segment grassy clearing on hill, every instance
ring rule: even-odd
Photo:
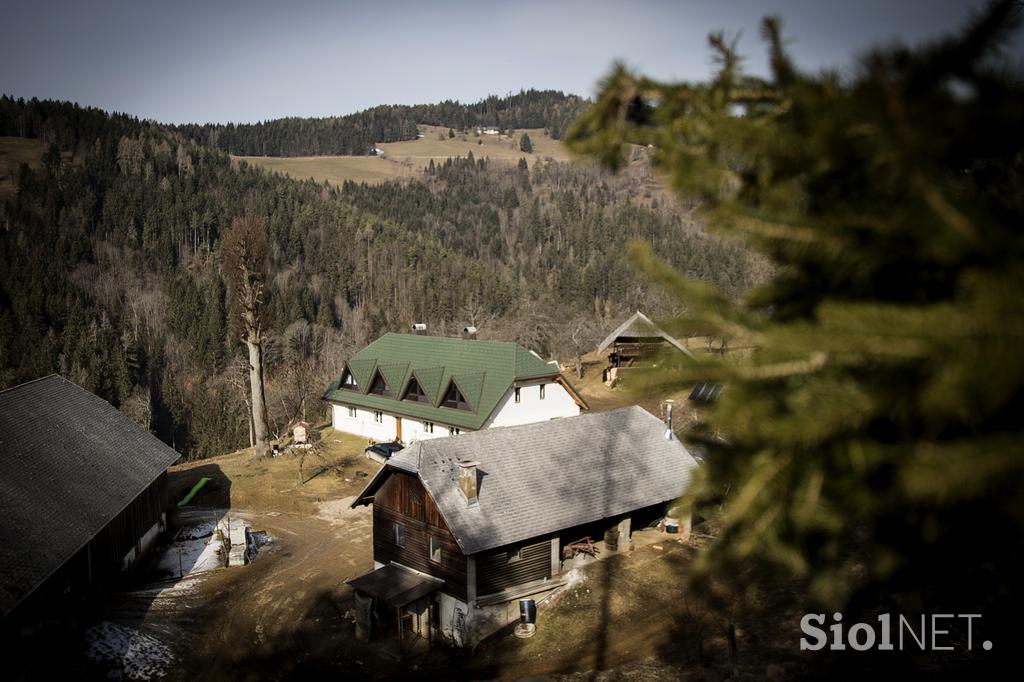
[[[478,158],[486,157],[497,160],[516,161],[525,157],[531,164],[537,159],[550,158],[559,161],[568,161],[572,157],[561,141],[551,139],[542,129],[517,130],[512,136],[496,135],[457,134],[455,138],[447,138],[447,127],[420,126],[424,137],[416,140],[378,144],[384,152],[384,157],[350,156],[277,157],[233,156],[236,162],[243,161],[300,180],[311,178],[338,186],[347,180],[377,184],[390,180],[417,177],[432,158],[436,163],[452,157],[465,157],[471,152]],[[519,139],[524,132],[529,135],[534,151],[527,154],[519,150]]]
[[[313,179],[320,182],[326,181],[333,185],[340,185],[349,180],[356,182],[365,182],[371,184],[379,184],[389,180],[415,177],[421,169],[384,158],[360,156],[319,156],[315,157],[232,157],[235,162],[245,161],[255,166],[283,174],[297,180]]]
[[[220,456],[192,461],[170,468],[170,499],[176,504],[201,477],[208,475],[212,480],[196,499],[194,506],[297,513],[312,516],[318,512],[318,503],[358,492],[380,465],[364,457],[365,439],[324,427],[321,431],[321,458],[309,453],[303,462],[300,481],[300,454],[290,452],[271,459],[254,460],[251,448]]]
[[[14,137],[0,137],[0,197],[13,193],[16,189],[19,169],[22,163],[26,163],[32,166],[36,166],[40,163],[45,147],[44,143],[40,140]]]

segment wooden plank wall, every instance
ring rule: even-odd
[[[158,522],[167,505],[167,476],[165,471],[113,519],[89,542],[94,573],[101,574],[112,569],[120,568],[123,558],[152,526]]]
[[[548,536],[542,539],[530,541],[522,545],[522,559],[509,562],[509,550],[514,550],[518,546],[508,546],[482,553],[476,556],[477,566],[477,593],[481,596],[492,594],[508,588],[533,581],[551,577],[551,545]]]
[[[373,506],[373,530],[374,560],[386,564],[393,561],[408,567],[445,580],[443,591],[464,601],[467,597],[467,561],[436,506],[417,478],[409,474],[395,471],[375,495]],[[428,539],[432,535],[441,539],[441,563],[430,561]],[[405,544],[402,548],[395,544],[394,523],[402,523],[405,527]]]

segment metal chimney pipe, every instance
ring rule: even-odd
[[[463,329],[463,338],[473,340],[477,338],[477,327],[473,326],[468,326]]]
[[[665,439],[670,441],[675,439],[672,425],[673,409],[674,401],[670,399],[665,401],[665,418],[666,426]]]

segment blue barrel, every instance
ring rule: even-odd
[[[536,604],[534,599],[519,599],[520,611],[520,623],[524,625],[536,623]]]

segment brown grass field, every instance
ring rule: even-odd
[[[0,197],[13,193],[16,188],[19,168],[22,163],[26,163],[32,166],[39,165],[46,145],[40,140],[14,137],[0,137]]]
[[[432,158],[436,162],[453,157],[465,157],[471,152],[478,158],[485,157],[497,160],[514,161],[525,158],[531,163],[537,159],[550,158],[559,161],[568,161],[573,157],[561,141],[552,139],[541,129],[517,130],[511,137],[503,135],[458,135],[450,140],[447,136],[447,127],[419,126],[424,138],[408,141],[377,144],[384,152],[384,157],[350,156],[277,157],[233,156],[235,162],[242,161],[302,180],[311,178],[338,186],[347,180],[377,184],[390,180],[417,177]],[[524,132],[529,135],[534,151],[530,155],[519,151],[519,139]]]

